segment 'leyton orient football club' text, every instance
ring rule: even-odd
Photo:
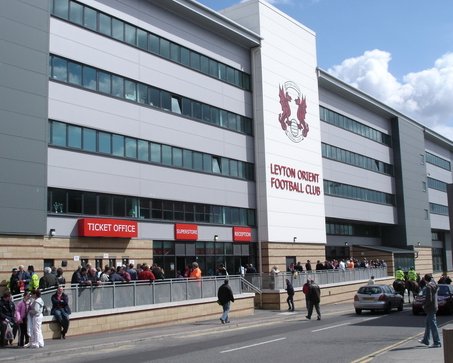
[[[296,169],[296,168],[270,163],[270,171],[272,175],[275,175],[279,177],[271,177],[271,188],[296,192],[319,196],[321,194],[321,190],[320,186],[315,184],[319,184],[319,173]]]

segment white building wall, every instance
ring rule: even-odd
[[[259,54],[255,55],[254,73],[255,109],[255,122],[257,185],[259,239],[263,241],[282,242],[293,242],[293,238],[297,237],[296,242],[326,243],[321,148],[321,134],[319,122],[318,88],[316,70],[316,40],[313,32],[264,1],[254,0],[242,3],[235,7],[225,10],[224,14],[260,35],[263,39]],[[281,91],[290,93],[292,98],[290,102],[291,115],[288,119],[293,127],[298,121],[296,98],[306,98],[307,110],[305,121],[309,126],[309,134],[301,135],[301,129],[288,127],[286,133],[279,121],[279,115],[283,113],[279,95]],[[275,181],[293,183],[299,187],[299,191],[275,187]],[[303,180],[298,173],[302,171],[310,172],[317,177],[310,180]],[[294,174],[286,174],[275,166],[282,166],[292,170]]]

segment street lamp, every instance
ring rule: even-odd
[[[217,236],[219,235],[214,235],[214,241],[217,242],[219,237]]]
[[[297,237],[293,237],[293,243],[295,243],[297,239]]]

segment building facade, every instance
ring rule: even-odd
[[[0,230],[0,272],[4,284],[15,265],[34,265],[38,272],[46,266],[62,266],[69,271],[89,262],[97,266],[155,262],[163,267],[168,277],[174,277],[194,261],[198,261],[205,275],[215,275],[217,266],[224,263],[230,273],[238,273],[241,265],[252,263],[265,273],[275,264],[284,270],[291,262],[349,257],[353,255],[376,257],[389,252],[393,263],[414,264],[430,271],[450,270],[452,261],[448,193],[451,178],[451,152],[453,143],[378,101],[345,84],[317,68],[315,33],[263,0],[251,0],[218,13],[192,0],[147,1],[143,0],[40,0],[32,3],[20,0],[7,3],[1,16],[3,51],[0,56],[2,66],[0,111],[1,167]]]

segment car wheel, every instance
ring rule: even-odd
[[[384,310],[385,313],[388,314],[391,312],[391,303],[389,302],[386,306]]]
[[[399,310],[397,311],[403,311],[403,309],[404,305],[402,301],[401,301],[397,309]]]
[[[357,315],[360,315],[362,313],[362,309],[356,308],[355,311]]]

